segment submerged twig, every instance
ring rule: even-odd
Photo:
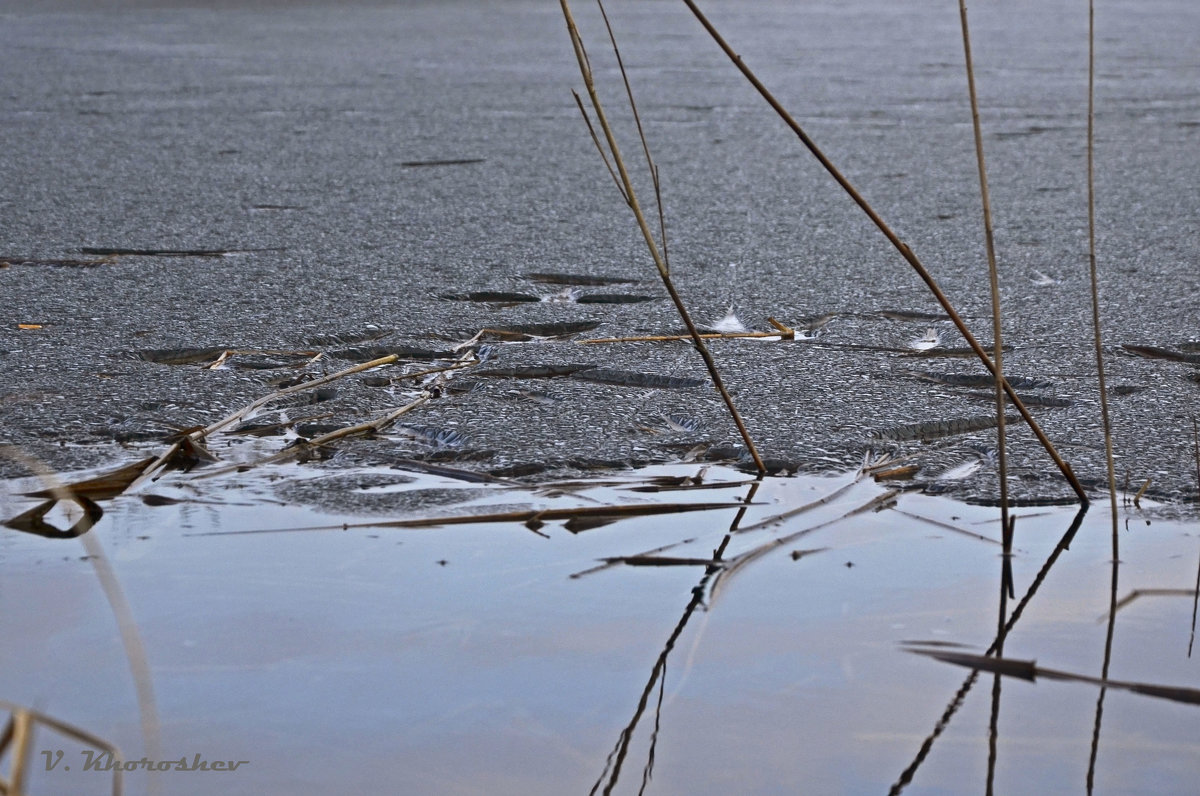
[[[693,0],[683,0],[704,28],[735,65],[821,164],[879,229],[922,279],[981,362],[995,376],[995,365],[970,331],[936,281],[912,251],[891,229],[817,146],[799,124],[756,76],[698,8]],[[1018,410],[1074,491],[1082,504],[1088,504],[1087,494],[1068,464],[1060,455],[1013,389],[1003,378],[999,378],[1009,399]]]

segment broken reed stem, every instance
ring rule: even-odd
[[[130,490],[150,478],[178,453],[185,441],[201,442],[206,437],[228,426],[269,402],[292,394],[309,390],[355,373],[396,362],[399,357],[393,354],[351,367],[324,377],[292,386],[259,398],[228,416],[204,428],[185,435],[174,443],[162,454],[144,469],[142,474],[129,485],[126,491]]]
[[[392,424],[400,417],[430,400],[432,395],[425,393],[412,402],[389,412],[381,418],[338,429],[285,449],[277,453],[246,463],[230,465],[205,473],[197,478],[205,479],[237,471],[243,471],[257,466],[285,461],[307,450],[312,450],[330,442],[359,434],[377,432]]]
[[[634,187],[613,132],[598,96],[588,57],[567,0],[559,0],[589,98],[606,141],[608,150],[619,173],[623,196],[632,211],[664,285],[694,344],[704,362],[716,389],[721,396],[759,472],[765,474],[766,468],[728,391],[724,385],[717,366],[672,282],[664,253],[656,243],[635,192]],[[657,186],[657,170],[651,160],[650,168]],[[636,117],[636,107],[630,92],[629,99]],[[621,65],[621,73],[625,77],[625,70]]]
[[[974,76],[966,2],[959,0],[961,24],[979,178],[992,307],[995,377],[995,395],[997,422],[998,462],[1002,528],[1006,555],[1011,553],[1012,539],[1009,515],[1005,403],[1002,375],[1004,371],[1003,362],[1001,311],[998,272],[995,252],[994,235],[977,93]],[[1000,624],[1005,620],[1002,609]]]
[[[270,402],[295,393],[306,391],[356,373],[396,362],[400,358],[393,354],[351,367],[324,377],[294,385],[259,398],[236,412],[196,433],[199,440],[210,435],[241,419],[251,412]]]
[[[682,0],[704,28],[747,79],[834,179],[886,237],[922,279],[982,363],[1003,385],[1004,391],[1075,492],[1082,506],[1089,503],[1087,495],[1068,463],[1062,458],[1009,383],[996,370],[994,363],[975,338],[932,276],[908,246],[899,238],[807,135],[799,124],[762,83],[698,8],[693,0]]]
[[[1119,531],[1114,458],[1111,422],[1108,404],[1100,322],[1095,229],[1094,142],[1094,77],[1095,73],[1094,42],[1094,1],[1089,0],[1088,59],[1087,143],[1087,184],[1089,268],[1093,331],[1105,450],[1111,516],[1112,554],[1114,563],[1119,560]]]

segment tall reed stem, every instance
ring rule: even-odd
[[[693,0],[682,0],[713,39],[760,94],[797,136],[805,146],[879,229],[922,279],[982,363],[1003,387],[1004,391],[1075,492],[1081,504],[1087,505],[1089,501],[1085,491],[1068,464],[1058,453],[1054,446],[1002,374],[997,374],[994,363],[969,330],[933,277],[907,245],[898,237],[817,146],[799,124],[756,76],[698,8]]]
[[[1118,511],[1111,421],[1108,404],[1100,322],[1095,227],[1094,142],[1095,17],[1093,0],[1089,0],[1087,134],[1087,183],[1089,266],[1093,331],[1105,448],[1111,517],[1112,549],[1113,562],[1119,561]]]
[[[1004,550],[1006,556],[1011,555],[1012,538],[1009,517],[1006,440],[1005,398],[1002,377],[1004,371],[1003,360],[1001,311],[998,274],[994,241],[994,232],[977,94],[973,68],[967,10],[965,0],[959,0],[961,22],[967,78],[971,109],[979,178],[992,307],[993,335],[994,344],[993,359],[995,366],[995,394],[997,426],[999,481]]]
[[[728,391],[725,387],[715,362],[673,284],[663,251],[656,242],[636,195],[634,187],[615,137],[597,93],[589,60],[567,0],[559,0],[587,92],[619,176],[619,186],[623,197],[632,211],[663,283],[695,346],[702,358],[716,389],[721,396],[739,432],[758,471],[765,474],[766,468]],[[643,136],[643,146],[659,198],[657,169],[652,162]],[[627,94],[636,118],[637,113],[631,90]],[[628,82],[623,65],[618,62],[628,90]],[[601,142],[592,134],[599,148]],[[604,8],[598,0],[602,13]]]

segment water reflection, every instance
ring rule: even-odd
[[[653,667],[649,678],[640,696],[632,718],[622,731],[613,749],[606,758],[602,772],[590,790],[590,794],[601,792],[607,796],[617,784],[635,731],[644,713],[654,686],[658,684],[658,695],[655,707],[655,719],[646,760],[642,773],[642,781],[639,793],[644,792],[652,776],[659,732],[668,658],[680,636],[696,610],[703,605],[711,583],[724,568],[722,557],[733,535],[737,530],[761,483],[761,478],[751,484],[743,501],[745,505],[738,511],[729,529],[707,563],[703,575],[691,591],[691,596],[679,620],[668,637]]]
[[[1017,643],[1049,660],[1056,647],[1099,632],[1098,583],[1086,587],[1094,539],[1084,513],[1023,516],[1022,544],[1055,546],[1036,558],[1020,548],[1005,556],[990,511],[891,491],[856,473],[837,478],[744,480],[744,474],[719,469],[668,484],[657,471],[527,491],[509,484],[475,487],[439,528],[435,513],[406,518],[318,517],[302,507],[247,500],[252,491],[211,479],[209,490],[146,503],[128,496],[109,506],[98,532],[80,537],[112,548],[87,566],[107,568],[109,611],[116,611],[147,734],[114,738],[124,748],[150,747],[156,717],[155,687],[163,692],[171,758],[201,721],[241,744],[229,754],[257,758],[244,777],[259,792],[277,792],[292,761],[329,747],[325,768],[304,771],[320,789],[344,781],[363,792],[379,792],[390,770],[425,770],[418,792],[447,792],[536,772],[539,776],[495,793],[730,791],[711,776],[760,777],[767,792],[805,782],[818,790],[878,792],[906,765],[891,792],[975,781],[996,792],[1052,787],[1027,770],[1029,740],[1054,731],[1079,744],[1077,783],[1083,783],[1086,736],[1062,721],[1083,711],[1046,711],[1058,688],[1029,708],[1027,686],[1002,682],[1005,676],[1048,678],[1186,701],[1189,690],[1045,669],[1020,659]],[[24,658],[10,646],[1,670],[23,677],[4,694],[31,704],[30,656],[52,648],[85,661],[107,616],[71,618],[60,606],[45,632],[28,624],[31,605],[47,606],[33,560],[62,542],[9,533],[4,557],[6,600],[0,632],[24,643]],[[1096,706],[1092,768],[1097,790],[1127,768],[1124,715],[1086,693],[1088,721]],[[132,700],[103,705],[83,699],[65,714],[86,727],[124,722]],[[897,639],[918,637],[934,641],[915,645],[972,670],[956,691],[942,676],[943,665],[898,652]],[[1144,587],[1107,603],[1109,621],[1179,601],[1135,599],[1163,592]],[[125,675],[109,667],[103,674],[79,673],[85,688],[102,694]],[[583,534],[566,527],[583,505],[609,523]],[[993,675],[990,702],[963,707],[981,672]],[[659,515],[643,508],[668,502],[712,509]],[[433,475],[397,486],[417,490],[450,487]],[[944,741],[955,716],[963,726],[988,727],[986,740],[965,730]],[[924,706],[942,714],[931,732],[913,720]],[[675,654],[689,628],[697,643],[683,666]],[[302,725],[316,706],[332,719],[326,728]],[[1184,773],[1196,770],[1187,754],[1164,750]],[[983,655],[969,655],[971,636],[993,640]],[[1130,626],[1125,642],[1150,640],[1146,628]],[[389,763],[352,764],[387,748]],[[754,748],[759,735],[770,736],[781,753]],[[41,578],[60,585],[65,563]],[[249,718],[230,702],[276,719]],[[1048,721],[1052,729],[1030,732],[1030,721]],[[326,531],[293,532],[321,520]],[[1062,668],[1087,671],[1076,655]],[[1032,579],[1015,598],[1009,587]],[[541,521],[536,537],[522,522]],[[1103,726],[1106,754],[1096,753]],[[164,481],[154,492],[174,495]]]
[[[1087,512],[1087,506],[1082,506],[1077,512],[1066,531],[1046,560],[1010,616],[1002,624],[996,636],[984,655],[1000,654],[1004,640],[1015,625],[1059,558],[1069,547],[1079,530]],[[932,731],[922,744],[916,756],[891,787],[889,794],[899,794],[910,784],[932,749],[934,744],[944,731],[974,686],[980,672],[976,668],[965,680],[953,697]],[[998,711],[998,695],[993,699],[994,711]],[[1002,583],[1001,592],[1003,604],[1007,592]],[[989,768],[989,787],[994,772]],[[1005,556],[1006,563],[1011,559]]]

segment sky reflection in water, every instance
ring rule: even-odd
[[[647,793],[952,792],[982,790],[990,776],[999,791],[1085,792],[1099,688],[1071,682],[1001,682],[995,765],[988,771],[993,675],[982,673],[925,754],[920,753],[970,672],[903,651],[905,640],[964,645],[953,650],[983,655],[996,634],[1001,559],[998,537],[997,511],[916,495],[900,495],[898,509],[960,527],[963,534],[887,509],[840,518],[886,491],[866,478],[824,505],[774,526],[732,535],[722,557],[727,563],[773,539],[814,529],[723,576],[700,565],[661,567],[616,565],[578,577],[604,559],[671,546],[660,556],[708,558],[722,542],[737,509],[624,520],[573,535],[551,521],[534,533],[517,523],[256,533],[374,519],[330,516],[302,506],[268,505],[269,483],[230,490],[213,481],[199,501],[152,508],[122,497],[95,528],[127,599],[152,672],[162,760],[186,756],[251,761],[234,773],[192,772],[163,774],[165,793],[282,793],[294,788],[419,793],[569,793],[638,791],[654,751]],[[0,545],[3,699],[37,708],[115,742],[134,760],[145,754],[137,700],[112,610],[79,543],[8,532]],[[1197,657],[1188,658],[1199,542],[1193,525],[1138,517],[1123,531],[1119,594],[1169,587],[1182,593],[1141,596],[1118,611],[1109,675],[1112,679],[1195,687]],[[1101,674],[1111,585],[1109,522],[1094,508],[1052,566],[1005,643],[1005,657],[1090,676]],[[1200,772],[1198,707],[1108,689],[1094,771],[1102,791],[1187,792]],[[649,494],[602,486],[551,498],[424,477],[405,488],[465,488],[505,509],[662,501],[736,502],[750,487]],[[1073,509],[1017,510],[1016,605],[1071,525]],[[743,528],[828,494],[854,480],[849,476],[766,480],[738,525]],[[64,785],[106,792],[98,773],[47,771],[37,756],[31,792],[55,792]],[[82,759],[70,743],[42,733],[34,749],[66,749],[65,762]],[[693,467],[659,467],[627,478],[695,474]],[[707,478],[744,482],[744,474],[713,468]],[[127,777],[128,793],[146,792],[145,774]]]

